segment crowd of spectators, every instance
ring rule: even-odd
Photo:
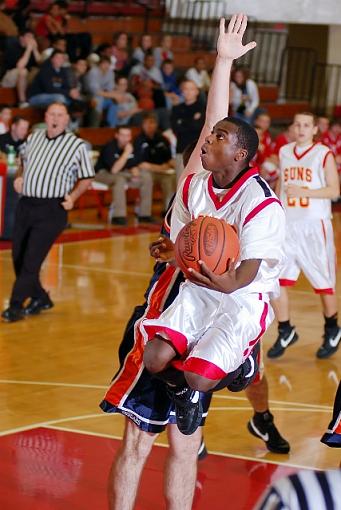
[[[3,10],[5,4],[0,0],[0,30],[3,54],[1,86],[16,88],[19,107],[44,108],[51,103],[57,101],[67,105],[71,116],[70,130],[84,126],[93,127],[106,126],[118,128],[115,139],[103,148],[96,166],[97,173],[96,180],[112,187],[114,208],[113,223],[126,224],[125,188],[138,187],[141,195],[139,215],[143,218],[151,218],[151,199],[154,184],[158,183],[162,190],[163,201],[162,210],[166,209],[168,201],[175,188],[175,182],[182,170],[182,151],[197,139],[203,125],[207,94],[210,84],[210,74],[203,57],[196,58],[188,70],[175,66],[171,35],[165,34],[158,42],[149,34],[143,34],[136,46],[132,45],[133,35],[123,32],[114,34],[111,42],[94,47],[89,33],[70,33],[66,1],[54,1],[35,25],[25,23],[22,19],[18,27]],[[253,163],[259,167],[261,175],[274,187],[278,176],[278,153],[281,146],[293,140],[293,132],[290,125],[274,139],[270,116],[260,108],[257,84],[250,78],[246,69],[237,66],[233,71],[230,92],[230,113],[255,125],[260,141],[259,148]],[[329,119],[322,116],[319,120],[319,140],[330,147],[335,154],[339,170],[341,170],[341,124],[337,121],[329,123]],[[6,133],[12,133],[10,108],[4,107],[0,111],[0,138]],[[133,141],[131,129],[134,125],[141,127],[141,134]],[[17,117],[12,125],[17,129]],[[1,152],[6,152],[4,143]]]

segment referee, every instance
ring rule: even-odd
[[[76,200],[87,190],[94,175],[93,168],[88,155],[84,141],[66,130],[69,122],[69,116],[66,106],[60,103],[52,103],[45,112],[46,130],[36,130],[28,139],[22,150],[23,175],[14,180],[15,190],[22,195],[17,207],[13,235],[12,257],[16,278],[13,286],[9,307],[2,312],[1,318],[8,322],[15,322],[27,315],[34,315],[53,306],[51,299],[40,283],[39,275],[41,266],[53,243],[67,225],[67,211],[72,209]],[[31,298],[25,309],[23,305],[26,298]]]

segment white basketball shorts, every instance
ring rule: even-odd
[[[315,220],[308,222],[299,221],[287,223],[285,244],[284,249],[286,257],[285,264],[280,276],[280,282],[281,286],[291,286],[295,284],[299,276],[301,269],[311,284],[315,292],[319,294],[335,294],[336,270],[336,258],[333,231],[331,220]]]
[[[242,294],[226,294],[204,288],[194,284],[187,280],[182,286],[177,297],[169,308],[162,313],[158,319],[145,319],[140,326],[146,341],[150,340],[157,334],[163,336],[170,342],[181,357],[180,361],[173,363],[176,367],[184,371],[193,372],[213,380],[219,380],[238,368],[248,356],[254,346],[261,338],[267,328],[273,320],[273,312],[268,300],[268,296],[260,293]]]

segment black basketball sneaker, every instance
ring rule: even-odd
[[[284,330],[280,330],[277,338],[273,346],[268,350],[267,355],[270,358],[277,358],[283,355],[283,354],[287,348],[298,340],[298,335],[296,332],[295,326],[291,326]]]

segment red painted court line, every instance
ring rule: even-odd
[[[17,510],[21,508],[28,510],[107,510],[106,493],[107,478],[112,461],[120,443],[118,440],[46,428],[39,428],[0,437],[1,458],[0,467],[0,508],[4,510]],[[270,482],[296,470],[289,467],[238,459],[210,454],[199,466],[195,499],[193,510],[225,510],[229,508],[236,510],[251,510],[265,488]],[[168,449],[155,446],[145,468],[138,498],[137,510],[159,510],[164,508],[162,492],[164,465]]]
[[[101,239],[120,236],[124,236],[148,233],[159,232],[160,230],[160,225],[153,224],[153,225],[140,226],[136,227],[122,227],[94,230],[71,231],[65,232],[58,238],[56,242],[57,244],[97,239]],[[1,241],[0,239],[0,250],[3,250],[11,248],[12,242],[7,240]]]

